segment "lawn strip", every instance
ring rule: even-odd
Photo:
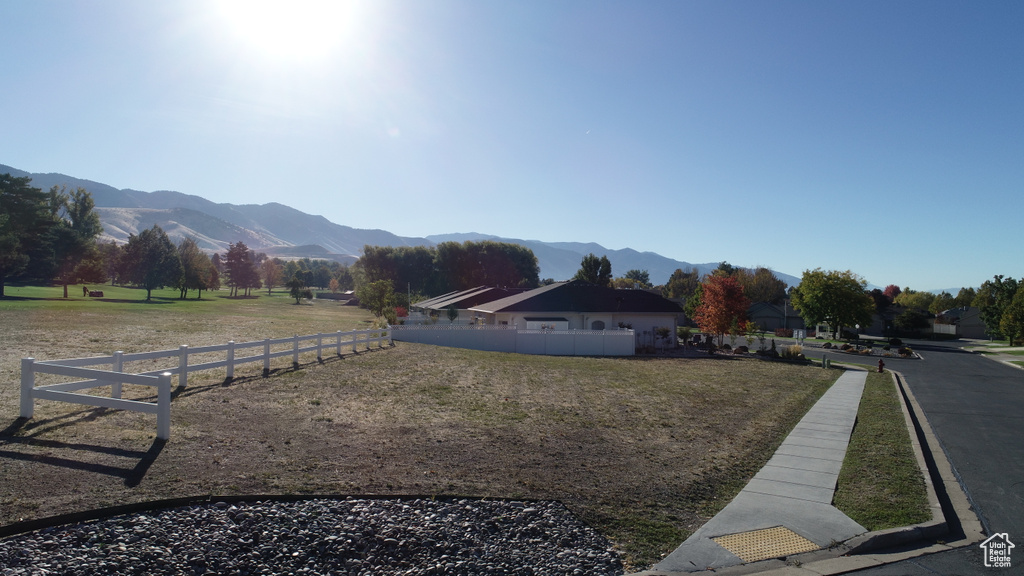
[[[895,386],[890,373],[871,372],[868,376],[855,425],[837,485],[834,501],[835,506],[870,531],[906,526],[930,520],[925,483],[913,451]]]

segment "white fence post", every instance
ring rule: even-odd
[[[231,340],[228,344],[226,360],[227,361],[226,368],[226,380],[232,380],[234,371],[235,341]]]
[[[34,358],[28,357],[21,360],[21,391],[20,414],[21,418],[32,418],[34,414],[34,400],[33,396],[34,380]]]
[[[124,364],[123,355],[124,357],[124,351],[116,351],[113,356],[112,367],[112,371],[117,372],[123,372]],[[120,399],[122,396],[122,391],[123,383],[119,380],[112,383],[111,397]]]
[[[352,334],[352,350],[353,354],[358,352],[357,348],[358,336],[359,332],[357,331],[353,331]]]
[[[340,330],[338,331],[337,332],[337,354],[340,358],[342,355],[342,331]]]
[[[265,377],[269,375],[270,371],[270,339],[265,339],[264,344],[264,359],[263,376]]]
[[[297,334],[293,338],[293,369],[298,369],[299,365],[299,338]]]
[[[188,345],[180,345],[179,350],[179,386],[184,389],[187,385],[188,359]]]
[[[170,393],[172,373],[168,372],[164,372],[158,376],[157,427],[157,438],[163,440],[169,440],[170,432],[171,395]]]

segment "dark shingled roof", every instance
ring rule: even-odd
[[[475,306],[470,310],[489,313],[506,312],[569,312],[592,313],[681,313],[682,310],[678,304],[653,293],[643,290],[614,289],[577,280],[567,282],[557,283]]]
[[[488,287],[482,286],[467,290],[451,293],[416,303],[413,307],[435,310],[442,310],[454,305],[460,309],[466,309],[476,305],[500,299],[525,292],[525,289]]]

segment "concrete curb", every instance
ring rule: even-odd
[[[890,370],[901,401],[902,409],[916,459],[924,477],[932,519],[918,524],[866,533],[827,549],[791,556],[785,559],[775,559],[712,570],[707,572],[726,575],[766,574],[773,576],[829,576],[886,564],[974,544],[985,539],[982,523],[973,511],[969,499],[919,404],[900,373]],[[954,515],[963,533],[954,535],[957,540],[944,543],[941,538],[952,533],[948,515]],[[678,576],[685,573],[647,570],[629,576]],[[944,510],[938,493],[940,489],[946,497],[949,509]]]

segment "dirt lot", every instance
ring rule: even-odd
[[[174,342],[194,345],[353,328],[367,320],[360,312],[275,305],[245,313],[225,305],[220,314],[195,315],[152,308],[133,310],[14,308],[0,309],[0,351],[0,479],[0,524],[123,503],[204,494],[464,495],[480,497],[558,499],[617,543],[637,570],[657,561],[731,498],[767,459],[791,427],[836,377],[836,372],[751,359],[717,358],[554,358],[478,352],[408,344],[318,362],[306,355],[299,371],[281,362],[268,379],[260,376],[258,364],[237,372],[235,381],[225,384],[222,371],[194,378],[173,402],[171,441],[156,444],[154,416],[40,401],[32,421],[18,421],[18,358],[28,354],[41,358],[169,348],[167,329]],[[150,392],[141,388],[129,392],[141,397]]]

